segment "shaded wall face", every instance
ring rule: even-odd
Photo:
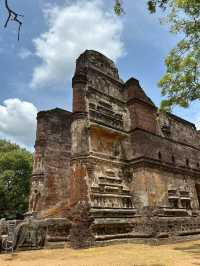
[[[173,191],[175,198],[177,198],[177,208],[184,208],[185,206],[184,200],[187,194],[192,209],[199,209],[199,204],[197,192],[196,187],[197,181],[192,177],[188,175],[177,174],[163,170],[148,168],[138,168],[133,170],[133,174],[131,186],[131,192],[133,196],[135,206],[141,209],[146,206],[166,208],[172,208],[173,202],[170,202],[170,196]]]
[[[129,109],[132,125],[131,124],[131,129],[139,128],[147,131],[152,133],[156,133],[157,132],[156,113],[151,107],[145,104],[137,103],[135,103],[131,105],[130,104]]]
[[[88,138],[89,134],[87,126],[88,124],[87,122],[87,118],[78,118],[73,121],[71,125],[71,134],[72,138],[71,153],[72,157],[80,156],[84,156],[88,155],[89,149],[89,142]]]
[[[62,113],[54,111],[50,111],[39,114],[38,118],[37,135],[35,150],[33,173],[32,179],[34,184],[39,183],[42,188],[43,189],[39,189],[40,195],[37,206],[36,211],[42,212],[45,211],[47,216],[50,209],[60,202],[64,200],[68,197],[68,178],[70,170],[71,141],[70,126],[71,128],[71,119],[69,113]],[[32,191],[34,186],[32,184]],[[51,216],[51,212],[49,215]]]
[[[168,115],[160,114],[157,121],[158,121],[159,134],[175,141],[184,143],[195,147],[199,149],[200,147],[200,136],[197,131],[190,123],[178,120],[172,116]]]
[[[199,165],[200,159],[200,150],[194,148],[190,146],[184,145],[178,142],[173,142],[168,139],[162,138],[156,135],[150,134],[146,132],[137,130],[131,134],[133,154],[133,159],[140,157],[144,157],[149,158],[158,162],[168,164],[174,167],[183,167],[187,170],[190,169],[194,169],[198,172],[200,169]]]

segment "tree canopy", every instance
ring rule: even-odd
[[[162,95],[167,98],[161,102],[161,110],[170,111],[173,105],[178,105],[182,107],[188,107],[191,102],[200,99],[200,0],[152,0],[148,2],[148,8],[151,13],[156,13],[157,8],[161,8],[167,14],[164,20],[169,24],[172,33],[179,34],[182,38],[167,56],[165,60],[166,72],[159,82],[159,87],[160,85]],[[121,15],[124,11],[121,0],[116,0],[114,10],[117,15]]]
[[[22,214],[27,211],[28,205],[28,199],[30,182],[30,178],[32,171],[32,154],[24,149],[20,148],[18,145],[9,143],[9,142],[4,140],[0,140],[0,218],[4,217],[10,219],[16,218],[18,215]]]

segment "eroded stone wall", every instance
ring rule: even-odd
[[[152,207],[158,207],[162,209],[175,209],[172,211],[176,212],[179,208],[181,212],[188,207],[188,210],[195,210],[199,209],[199,204],[195,185],[199,182],[195,178],[188,174],[170,172],[165,169],[158,169],[150,167],[139,167],[136,169],[132,169],[131,193],[134,195],[134,202],[136,206],[140,208],[149,206]],[[177,204],[177,208],[172,201],[175,200]],[[185,205],[185,201],[188,201],[189,205],[187,206]]]
[[[131,78],[125,83],[120,79],[117,68],[112,61],[96,51],[85,51],[77,60],[75,72],[72,82],[73,88],[73,113],[58,109],[39,113],[32,187],[32,193],[37,186],[41,195],[32,194],[37,203],[35,210],[46,216],[62,217],[70,212],[80,203],[85,203],[89,206],[93,219],[93,227],[96,240],[100,241],[105,239],[124,238],[132,237],[144,227],[149,232],[154,229],[154,221],[143,221],[150,209],[152,218],[158,216],[167,219],[162,221],[164,230],[168,232],[170,227],[165,221],[172,221],[172,217],[193,217],[199,215],[200,188],[200,135],[193,124],[171,114],[159,114],[157,108],[141,87],[138,80]],[[188,227],[196,228],[192,220],[188,221]],[[176,226],[181,230],[184,219]]]
[[[55,205],[59,205],[61,201],[68,199],[68,178],[70,171],[71,147],[71,113],[60,109],[54,109],[54,110],[38,113],[37,121],[38,119],[34,159],[31,194],[30,198],[34,202],[30,202],[29,211],[40,212],[39,214],[52,217],[51,208],[55,208]]]

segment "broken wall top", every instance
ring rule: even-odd
[[[83,71],[83,69],[89,68],[93,68],[97,70],[102,72],[104,74],[108,75],[108,76],[121,82],[122,82],[119,77],[118,70],[115,65],[113,61],[102,54],[98,52],[91,50],[87,50],[83,53],[82,53],[76,61],[76,73],[79,72]]]

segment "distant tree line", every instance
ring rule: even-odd
[[[28,207],[28,200],[30,185],[30,179],[32,171],[32,160],[33,162],[32,154],[26,150],[15,144],[13,144],[5,140],[0,140],[0,218],[15,219],[21,216],[27,211]]]

